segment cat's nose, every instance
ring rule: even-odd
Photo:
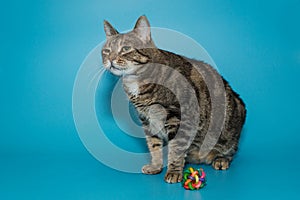
[[[113,62],[115,59],[116,61],[117,55],[112,53],[109,55],[109,58],[110,62]]]

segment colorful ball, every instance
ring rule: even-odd
[[[198,170],[191,167],[190,167],[184,171],[183,178],[183,187],[188,190],[198,190],[202,188],[206,185],[206,175],[202,168],[198,169]]]

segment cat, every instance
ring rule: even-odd
[[[246,114],[245,104],[224,78],[220,76],[214,68],[204,62],[189,58],[157,48],[152,40],[150,24],[147,18],[143,15],[137,21],[133,30],[123,34],[119,33],[108,21],[104,21],[104,28],[106,36],[106,41],[102,49],[102,58],[104,68],[113,74],[122,77],[123,87],[129,99],[136,108],[145,133],[146,142],[151,155],[151,162],[142,168],[143,174],[157,174],[161,172],[163,167],[163,149],[167,147],[168,154],[167,171],[163,179],[168,183],[182,182],[182,173],[185,163],[206,164],[211,164],[215,170],[224,170],[228,169],[238,146],[241,131],[245,122]],[[207,152],[200,150],[206,143],[209,147]],[[207,136],[209,133],[216,137]]]

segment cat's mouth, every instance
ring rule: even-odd
[[[118,66],[114,66],[113,64],[111,64],[110,69],[112,69],[122,71],[122,69],[117,67]]]
[[[114,74],[118,76],[134,73],[136,68],[129,66],[126,65],[122,66],[119,65],[115,63],[111,63],[109,66],[109,70]]]
[[[111,64],[109,67],[109,71],[115,75],[117,76],[121,76],[124,75],[126,68],[122,68],[118,66]]]

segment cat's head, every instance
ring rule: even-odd
[[[137,21],[133,30],[127,33],[122,34],[117,31],[108,21],[104,21],[104,28],[106,35],[106,41],[102,49],[102,58],[104,67],[108,70],[115,75],[120,76],[134,73],[135,71],[149,61],[149,57],[148,57],[140,52],[139,49],[152,48],[156,48],[152,40],[151,35],[150,26],[149,22],[145,16],[141,16]]]

